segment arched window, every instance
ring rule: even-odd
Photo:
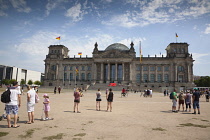
[[[74,80],[73,79],[73,73],[70,73],[70,81]]]

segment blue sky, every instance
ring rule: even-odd
[[[114,43],[122,43],[128,46],[133,40],[137,57],[139,57],[139,42],[141,40],[143,56],[152,56],[161,54],[166,55],[165,48],[171,43],[176,41],[175,33],[178,34],[177,42],[187,42],[189,45],[189,53],[192,53],[194,61],[194,75],[206,76],[210,76],[210,0],[32,0],[0,0],[0,57],[1,55],[0,64],[18,67],[37,71],[44,72],[44,60],[48,52],[48,47],[59,43],[66,46],[70,51],[68,56],[73,57],[75,54],[78,58],[77,52],[82,52],[84,56],[88,55],[91,58],[95,43],[97,41],[99,50],[103,50],[110,45]],[[61,36],[60,42],[54,38]]]

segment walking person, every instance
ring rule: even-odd
[[[80,97],[81,95],[78,89],[78,87],[74,92],[74,114],[77,109],[77,113],[81,113],[79,110]]]
[[[54,88],[54,94],[56,94],[56,92],[57,88],[55,86]]]
[[[11,100],[10,102],[5,104],[6,106],[6,110],[7,118],[8,128],[14,127],[15,128],[19,127],[20,125],[17,124],[18,114],[19,109],[21,105],[21,93],[19,89],[17,89],[18,85],[18,82],[14,81],[16,82],[13,82],[12,86],[13,84],[13,86],[9,88],[11,93],[10,96],[10,100]],[[11,125],[11,114],[14,114],[14,125]]]
[[[101,93],[99,88],[98,91],[96,94],[96,110],[99,111],[100,111],[100,107],[101,97]]]
[[[109,92],[107,96],[107,113],[110,108],[110,112],[112,112],[112,105],[114,94],[112,91],[111,87],[109,90]]]
[[[194,113],[191,114],[196,114],[196,107],[198,111],[198,114],[200,114],[200,107],[199,102],[200,94],[198,90],[196,89],[195,88],[195,92],[194,92],[192,97],[193,101],[193,105]]]
[[[28,117],[28,121],[25,123],[28,124],[34,123],[34,112],[35,104],[35,100],[36,90],[35,92],[34,88],[32,88],[29,86],[27,86],[28,91],[27,94],[27,107]]]
[[[209,91],[207,89],[205,92],[206,102],[209,102]]]
[[[44,107],[45,119],[43,120],[49,120],[49,115],[50,107],[50,103],[49,96],[46,94],[43,95],[44,99],[44,103],[43,101]]]
[[[186,111],[185,109],[186,113],[189,106],[189,112],[191,112],[191,95],[189,91],[187,91],[187,93],[185,97]]]
[[[184,113],[184,94],[181,92],[178,97],[179,102],[178,100],[179,106],[178,107],[178,111],[180,111],[180,108],[182,104],[183,111]]]
[[[61,91],[61,87],[59,85],[58,90],[59,95]]]
[[[152,89],[149,90],[150,94],[149,92],[150,96],[149,94],[150,98],[152,98],[152,93],[153,95]]]

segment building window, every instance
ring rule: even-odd
[[[54,53],[57,53],[57,50],[54,50]]]
[[[52,65],[51,68],[51,70],[56,71],[56,65]]]
[[[84,81],[85,79],[85,74],[83,72],[81,75],[81,80]]]
[[[178,66],[178,71],[184,71],[184,67],[182,66]]]
[[[87,80],[90,81],[91,81],[91,74],[89,72],[87,75]]]
[[[53,53],[53,50],[51,50],[51,53]]]
[[[183,47],[181,50],[182,53],[185,53],[185,51]]]
[[[70,70],[73,70],[73,66],[70,66]]]
[[[136,71],[140,71],[141,70],[140,65],[137,65],[136,67]]]
[[[146,74],[145,73],[143,78],[144,82],[148,82],[148,75]]]
[[[183,82],[183,78],[184,76],[183,75],[179,75],[178,78],[178,82]]]
[[[91,66],[88,66],[87,69],[89,71],[91,71]]]
[[[155,71],[155,67],[153,66],[151,66],[150,69],[150,71]]]
[[[58,55],[60,52],[60,50],[58,50]]]
[[[159,83],[162,82],[162,74],[158,74],[158,79],[157,80]]]
[[[85,65],[84,67],[83,65],[81,70],[84,71],[85,69]]]
[[[165,66],[164,69],[164,71],[169,71],[169,66]]]
[[[140,74],[137,74],[136,77],[136,82],[139,83],[140,83]]]
[[[143,69],[143,71],[148,71],[148,66],[144,66]]]
[[[150,77],[150,82],[154,83],[155,81],[155,74],[151,74]]]
[[[70,81],[74,80],[73,79],[73,73],[70,73]]]
[[[64,66],[64,71],[68,70],[67,69],[67,66]]]
[[[55,74],[50,75],[53,77],[51,77],[53,81],[54,80],[56,79]]]
[[[169,76],[170,75],[166,74],[164,76],[164,82],[169,82]]]
[[[157,71],[162,71],[162,67],[160,66],[158,66],[157,69]]]
[[[64,73],[64,81],[68,80],[67,79],[67,73]]]

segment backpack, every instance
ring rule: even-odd
[[[173,94],[174,96],[173,92],[171,92],[169,97],[170,99],[174,99],[174,97]]]
[[[9,89],[8,89],[2,93],[1,96],[1,102],[4,103],[8,103],[12,100],[10,100],[10,95],[11,93]]]

